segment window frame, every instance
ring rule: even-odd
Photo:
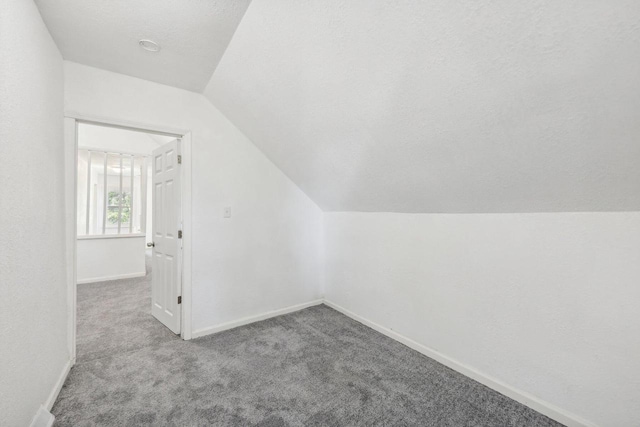
[[[130,238],[146,236],[147,218],[147,190],[150,160],[152,155],[119,150],[108,150],[86,146],[78,146],[76,152],[86,151],[88,155],[86,172],[87,178],[86,217],[85,234],[81,235],[76,232],[76,238],[82,240],[120,238]],[[92,153],[98,153],[104,156],[103,164],[104,170],[104,202],[102,208],[102,234],[89,234],[90,229],[91,179]],[[120,164],[119,185],[119,204],[117,233],[113,234],[106,234],[108,203],[107,205],[108,195],[107,188],[108,184],[107,173],[107,165],[110,156],[117,156]],[[122,202],[124,198],[122,194],[124,180],[123,159],[130,158],[131,165],[130,188],[131,186],[130,198],[131,202],[129,218],[128,233],[122,233]],[[133,233],[134,182],[135,178],[134,170],[136,157],[142,160],[142,167],[140,193],[141,200],[140,207],[141,212],[140,225],[140,231]],[[76,219],[76,230],[79,222]],[[77,175],[81,172],[77,167]]]

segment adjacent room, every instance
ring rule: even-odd
[[[154,238],[160,231],[152,219],[163,220],[166,215],[162,215],[162,193],[155,192],[153,161],[155,156],[177,137],[115,127],[78,122],[76,129],[77,140],[76,207],[77,238],[76,247],[76,316],[76,361],[91,360],[142,346],[150,342],[173,337],[163,324],[164,315],[156,306],[165,290],[164,270],[152,275],[153,269],[164,269],[159,256],[153,257],[155,245]]]
[[[640,427],[640,17],[640,2],[631,0],[499,2],[489,1],[193,0],[5,0],[0,3],[0,141],[3,149],[0,271],[3,306],[0,312],[0,426],[523,426]]]

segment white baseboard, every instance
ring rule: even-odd
[[[316,305],[324,304],[371,328],[421,353],[470,378],[510,398],[523,404],[536,411],[569,427],[597,427],[595,424],[528,393],[511,386],[499,380],[481,372],[474,368],[458,361],[400,334],[354,313],[328,300],[319,299],[313,301],[263,313],[258,315],[247,317],[210,327],[198,329],[192,332],[192,338],[196,338],[230,329],[297,311]]]
[[[47,410],[51,410],[69,373],[71,368],[75,363],[75,359],[70,359],[65,365],[53,389],[49,395],[44,405]]]
[[[332,302],[325,299],[324,303],[328,306],[369,327],[417,351],[470,378],[512,399],[517,401],[546,416],[570,427],[596,427],[594,424],[530,394],[515,388],[503,382],[430,348],[400,334],[362,317]]]
[[[40,407],[31,422],[30,427],[50,427],[53,425],[55,418],[50,412],[64,384],[72,366],[74,365],[76,359],[70,359],[64,366],[46,401]]]
[[[55,420],[55,418],[45,407],[41,405],[38,411],[32,420],[30,427],[52,427]]]
[[[246,325],[252,323],[264,320],[304,309],[313,306],[322,304],[325,300],[320,299],[300,304],[299,304],[281,309],[275,310],[252,316],[247,317],[213,326],[194,330],[192,333],[192,338],[196,338]]]
[[[97,277],[79,280],[77,280],[77,284],[82,284],[99,282],[106,281],[124,279],[142,277],[146,276],[146,272],[142,272],[140,273],[132,273],[119,275],[107,276]]]

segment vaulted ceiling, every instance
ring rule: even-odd
[[[285,172],[325,210],[421,212],[494,212],[640,210],[640,1],[448,1],[278,1],[254,0],[206,89],[206,96]]]
[[[77,0],[66,2],[36,0],[66,59],[193,90],[203,90],[207,97],[325,211],[465,212],[519,212],[640,210],[640,2],[633,0],[587,1],[582,0],[511,2],[438,0],[393,2],[373,0],[274,1],[266,0],[241,1],[119,1]],[[117,46],[132,45],[150,33],[163,45],[164,62],[126,50],[118,53]],[[164,67],[172,76],[160,75]]]

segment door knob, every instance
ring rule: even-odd
[[[148,247],[154,247],[155,245],[155,243],[154,242],[150,242],[145,245]]]

